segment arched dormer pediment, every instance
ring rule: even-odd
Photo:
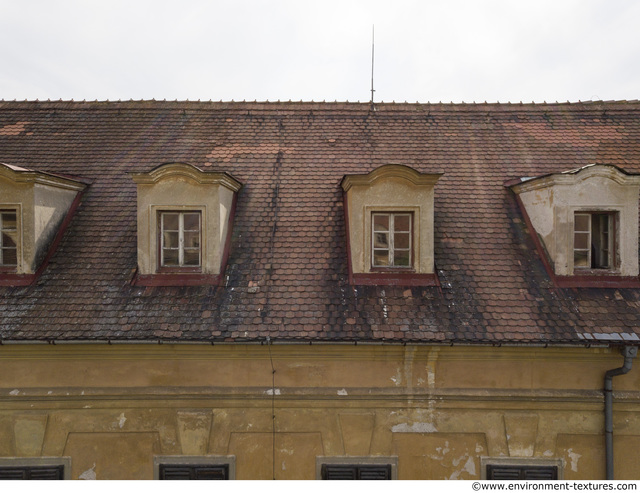
[[[340,183],[344,193],[349,259],[350,281],[355,284],[433,285],[437,283],[434,266],[434,186],[443,173],[421,173],[410,167],[396,164],[389,164],[377,168],[366,174],[345,175]]]
[[[433,173],[429,174],[421,173],[406,165],[392,164],[381,166],[366,174],[348,175],[344,176],[341,182],[341,186],[345,192],[354,186],[371,186],[377,181],[381,180],[383,181],[392,179],[405,181],[416,186],[434,186],[437,181],[442,175],[442,173]]]
[[[155,184],[165,180],[180,179],[189,180],[196,184],[222,185],[234,192],[238,192],[243,185],[231,175],[225,172],[209,171],[204,171],[193,165],[186,163],[176,163],[166,163],[158,166],[147,173],[141,173],[131,174],[134,182],[140,184]]]

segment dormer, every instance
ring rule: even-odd
[[[349,275],[351,284],[394,285],[437,285],[434,264],[434,186],[442,174],[423,174],[407,166],[391,164],[379,167],[367,174],[345,175],[341,183],[344,195],[345,220],[347,228]]]
[[[0,163],[0,285],[27,285],[32,283],[45,265],[48,254],[52,252],[63,231],[63,225],[69,221],[86,185],[78,180],[11,165]]]
[[[534,238],[543,249],[543,257],[557,284],[569,286],[602,286],[637,277],[639,273],[638,256],[638,203],[640,187],[640,175],[628,173],[616,166],[592,164],[575,170],[532,178],[521,178],[517,183],[509,185],[516,195],[535,234]]]
[[[179,163],[170,163],[159,166],[147,173],[132,174],[132,178],[137,185],[137,227],[138,271],[134,284],[141,285],[172,286],[218,284],[226,263],[231,236],[233,215],[237,193],[243,185],[228,173],[201,170],[189,164]]]

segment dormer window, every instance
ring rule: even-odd
[[[408,213],[372,213],[372,267],[389,268],[408,268],[412,267],[412,214]]]
[[[158,167],[147,173],[134,174],[133,179],[137,185],[138,225],[138,270],[133,284],[156,286],[213,285],[219,283],[226,265],[231,237],[233,213],[238,192],[243,185],[229,174],[215,171],[204,171],[192,165],[181,163],[169,163]]]
[[[532,178],[523,178],[507,184],[516,195],[544,263],[555,284],[562,287],[584,287],[621,286],[621,282],[628,286],[639,284],[638,243],[638,200],[640,189],[640,175],[629,173],[615,166],[593,164],[574,170]]]
[[[616,213],[610,212],[574,212],[574,270],[579,269],[599,269],[614,270],[616,266],[615,259],[615,226]]]
[[[17,266],[17,215],[15,210],[0,210],[0,268],[6,268],[14,270]]]
[[[161,247],[160,266],[166,268],[186,268],[199,269],[201,262],[201,213],[197,212],[161,212],[160,217]]]
[[[78,205],[86,184],[79,180],[11,165],[0,163],[0,285],[21,286],[32,284],[46,266],[49,258],[53,253]]]
[[[438,285],[434,263],[434,187],[441,174],[425,174],[403,165],[385,165],[363,175],[346,175],[342,181],[347,232],[349,279],[351,284],[423,286]]]

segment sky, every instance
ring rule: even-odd
[[[330,0],[233,0],[138,1],[134,0],[0,0],[0,99],[148,100],[369,101],[371,97],[373,29],[375,33],[373,76],[375,101],[441,102],[537,102],[640,99],[640,1],[632,0],[394,0],[390,1]]]

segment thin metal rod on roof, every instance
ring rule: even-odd
[[[375,25],[373,25],[372,28],[372,46],[371,77],[371,99],[370,101],[372,105],[374,101],[374,91],[375,93],[374,86],[374,57],[375,35]]]

